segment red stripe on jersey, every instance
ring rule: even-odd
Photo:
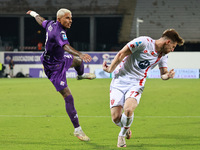
[[[147,76],[147,71],[148,73],[149,68],[159,61],[161,59],[162,55],[160,54],[155,62],[146,69],[144,75],[145,75],[143,79],[140,80],[139,84],[141,87],[144,80]]]

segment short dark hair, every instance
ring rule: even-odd
[[[174,29],[168,29],[164,31],[162,35],[162,37],[165,37],[170,39],[174,42],[178,42],[176,43],[180,46],[184,44],[184,39],[181,37],[180,36],[176,30]]]

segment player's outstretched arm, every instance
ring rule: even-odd
[[[107,62],[104,62],[102,68],[103,66],[103,70],[109,73],[113,72],[117,66],[118,65],[119,65],[122,60],[127,56],[131,54],[132,54],[128,46],[127,45],[123,47],[117,54],[109,67],[106,63]]]
[[[42,26],[42,23],[45,19],[42,17],[37,13],[34,11],[30,10],[25,14],[28,14],[35,18],[35,19],[38,23],[38,24]]]
[[[175,74],[175,73],[174,69],[172,69],[168,72],[167,68],[160,68],[160,71],[162,80],[167,80],[171,78],[174,78]]]
[[[86,63],[91,61],[92,59],[90,55],[86,54],[84,54],[74,49],[74,48],[67,44],[66,43],[63,47],[65,51],[75,56],[77,56],[81,58],[85,63],[86,61]]]

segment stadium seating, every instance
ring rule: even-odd
[[[138,0],[137,1],[133,23],[131,33],[131,38],[135,38],[136,36],[136,18],[139,17],[139,18],[144,20],[144,22],[140,24],[140,35],[148,35],[154,38],[159,38],[162,33],[162,31],[168,28],[173,28],[177,30],[186,41],[193,42],[199,42],[200,36],[200,25],[199,27],[200,21],[200,4],[199,6],[200,0],[188,0],[186,1],[180,0]]]

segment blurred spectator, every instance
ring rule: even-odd
[[[5,77],[5,72],[4,74],[5,67],[0,61],[0,78],[3,77]]]
[[[13,59],[11,59],[9,64],[9,68],[10,70],[9,71],[10,77],[13,77],[13,73],[14,65],[15,65]]]
[[[39,42],[37,46],[39,51],[41,51],[43,47],[43,46],[42,42]]]

